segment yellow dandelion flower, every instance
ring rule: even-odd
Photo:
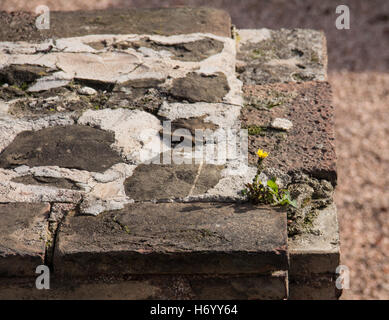
[[[257,154],[260,159],[266,159],[264,158],[268,157],[269,154],[261,149],[258,149]]]

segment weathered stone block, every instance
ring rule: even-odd
[[[256,152],[259,148],[269,151],[270,155],[264,162],[264,167],[277,169],[289,174],[306,173],[316,178],[329,180],[335,186],[337,177],[336,170],[336,157],[334,145],[334,126],[331,86],[325,82],[306,82],[299,84],[248,85],[243,88],[247,105],[241,111],[242,127],[249,129],[249,161],[254,164],[257,160]],[[292,125],[288,130],[273,127],[273,122],[276,118],[289,120]]]
[[[18,166],[25,165],[32,167],[37,166],[55,166],[100,172],[108,169],[113,165],[123,161],[119,154],[110,148],[110,144],[114,143],[114,134],[87,126],[73,126],[47,128],[37,131],[25,131],[19,134],[13,141],[0,155],[0,167],[5,168],[13,168]]]
[[[44,263],[48,214],[50,210],[50,205],[46,203],[9,203],[5,204],[0,204],[0,278],[5,277],[21,277],[34,275],[36,267]]]
[[[239,42],[239,51],[237,57],[237,70],[239,79],[246,84],[261,84],[281,82],[292,82],[311,81],[315,80],[324,81],[327,79],[327,54],[326,41],[324,33],[319,31],[304,29],[297,29],[289,30],[285,29],[277,30],[262,29],[254,30],[245,29],[237,31],[237,38]]]
[[[136,201],[144,201],[181,198],[194,194],[199,194],[204,193],[216,185],[221,178],[221,174],[222,166],[207,164],[201,166],[193,164],[165,165],[150,164],[148,165],[141,165],[136,168],[132,176],[125,181],[126,194]]]
[[[241,300],[249,299],[254,300],[278,300],[287,298],[287,277],[286,272],[277,272],[267,275],[158,275],[134,276],[123,278],[111,278],[81,279],[63,280],[53,279],[50,290],[36,290],[35,285],[35,279],[15,279],[3,281],[0,285],[0,299],[75,299],[79,300],[100,299],[139,300],[154,299],[185,300],[189,299],[204,300],[234,299]]]
[[[194,72],[187,75],[183,78],[178,78],[173,81],[173,87],[170,92],[174,97],[191,102],[206,102],[210,103],[223,102],[224,96],[228,93],[230,89],[227,80],[226,76],[222,73],[218,73],[213,75],[209,75],[199,74]]]
[[[308,276],[312,274],[335,274],[337,268],[339,264],[340,256],[339,235],[339,231],[337,219],[337,212],[335,204],[333,204],[319,211],[316,217],[313,221],[313,231],[310,233],[306,233],[294,236],[288,240],[288,246],[290,257],[290,264],[289,273],[290,277],[297,276]]]
[[[227,300],[231,299],[244,300],[276,300],[287,299],[288,293],[287,272],[276,272],[270,275],[252,275],[234,276],[204,277],[194,277],[188,281],[192,290],[194,299],[205,300]]]
[[[250,205],[194,203],[187,204],[181,203],[140,203],[126,206],[123,210],[107,212],[95,217],[79,216],[69,217],[61,224],[57,238],[54,265],[55,272],[68,276],[104,274],[256,274],[279,270],[287,270],[287,252],[286,218],[284,210],[265,207],[254,207]]]
[[[337,289],[335,285],[336,279],[333,274],[311,274],[306,277],[289,277],[289,298],[287,299],[294,300],[338,300],[342,292],[341,290]]]
[[[313,222],[312,232],[298,235],[288,240],[289,248],[290,265],[289,270],[289,299],[294,299],[298,300],[305,299],[319,300],[338,299],[342,292],[336,288],[336,269],[340,263],[340,257],[339,236],[336,206],[333,204],[320,210]]]
[[[221,10],[210,8],[173,8],[151,9],[122,9],[117,9],[68,12],[50,12],[50,30],[38,30],[35,26],[35,16],[31,14],[23,13],[14,14],[1,12],[0,19],[0,41],[41,40],[47,38],[71,37],[82,36],[90,34],[149,34],[166,35],[185,34],[201,32],[204,33],[211,33],[221,36],[230,37],[231,33],[231,19],[227,12]]]

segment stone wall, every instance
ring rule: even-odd
[[[337,299],[340,293],[335,286],[335,270],[339,263],[339,243],[336,210],[333,200],[336,177],[331,89],[326,80],[327,60],[325,38],[321,32],[310,30],[235,30],[225,12],[213,9],[172,9],[52,13],[51,30],[41,31],[33,29],[34,17],[4,14],[0,38],[0,214],[3,218],[0,236],[0,298],[208,299]],[[256,151],[260,148],[270,153],[262,163],[261,180],[275,178],[279,186],[288,189],[297,206],[254,205],[248,202],[242,190],[258,173]],[[218,150],[247,149],[247,153],[227,152],[223,162],[196,148],[198,129],[209,131],[206,146]],[[35,290],[35,269],[40,263],[51,267],[51,290]]]

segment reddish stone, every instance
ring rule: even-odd
[[[336,156],[334,146],[334,110],[332,104],[331,86],[326,82],[307,82],[301,83],[254,85],[247,85],[243,88],[247,105],[241,112],[242,127],[254,125],[264,128],[258,135],[249,135],[249,163],[256,163],[257,159],[256,151],[260,148],[266,151],[271,155],[263,161],[263,166],[279,169],[287,173],[292,174],[303,172],[320,179],[326,179],[335,185],[337,180],[336,165]],[[293,123],[293,127],[287,131],[271,129],[271,123],[276,118],[282,118],[287,119]]]

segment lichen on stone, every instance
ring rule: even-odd
[[[304,233],[310,233],[317,234],[319,231],[315,228],[314,223],[315,219],[319,213],[319,210],[330,205],[333,201],[333,195],[334,189],[332,185],[329,181],[323,179],[321,180],[310,177],[304,174],[300,174],[292,178],[292,183],[289,184],[288,189],[293,197],[297,202],[297,208],[290,207],[287,212],[288,222],[288,235],[291,237]]]

